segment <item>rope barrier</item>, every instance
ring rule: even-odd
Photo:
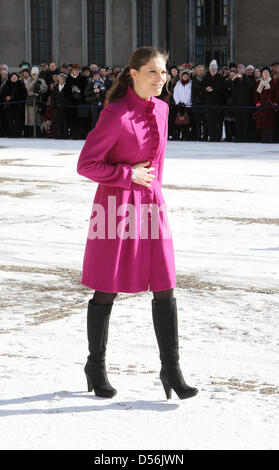
[[[53,106],[51,103],[48,103],[44,101],[39,100],[35,100],[36,105],[38,104],[42,104],[46,106],[56,107],[60,107],[81,108],[88,108],[90,109],[95,107],[98,108],[104,107],[101,105],[65,105],[57,104]],[[28,100],[23,100],[21,101],[12,101],[0,102],[0,105],[15,104],[19,104],[30,103],[30,101]],[[34,105],[32,104],[34,103],[30,104],[30,107]]]
[[[279,107],[279,105],[262,105],[258,107],[256,106],[237,106],[217,105],[219,106],[211,105],[195,105],[190,106],[191,109],[226,109],[257,110],[261,110],[263,109]],[[81,105],[59,104],[53,105],[44,101],[35,99],[36,105],[39,104],[52,107],[71,108],[88,109],[95,108],[99,108],[97,109],[103,108],[103,105]],[[19,104],[30,103],[30,100],[24,100],[20,101],[14,101],[0,102],[0,105],[15,104]],[[34,105],[31,103],[30,107]],[[178,104],[174,106],[179,106]]]

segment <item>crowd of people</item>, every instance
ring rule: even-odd
[[[219,141],[223,139],[229,142],[262,142],[266,143],[279,142],[279,62],[259,68],[249,65],[231,63],[227,66],[219,67],[216,60],[212,60],[207,69],[204,65],[183,64],[168,67],[167,79],[159,98],[169,103],[169,140],[182,140]],[[41,63],[39,68],[23,61],[19,66],[19,72],[10,73],[8,65],[0,64],[0,137],[45,137],[61,139],[85,139],[89,131],[95,127],[102,109],[106,104],[106,94],[117,78],[122,69],[118,66],[113,67],[94,64],[82,67],[78,64],[63,64],[58,67],[55,61]]]

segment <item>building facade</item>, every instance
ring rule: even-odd
[[[262,0],[70,0],[4,0],[0,0],[0,62],[15,68],[24,60],[36,65],[43,61],[55,60],[58,64],[64,62],[70,63],[77,62],[84,66],[91,63],[125,66],[132,52],[138,47],[145,44],[163,48],[169,52],[171,65],[187,62],[207,64],[215,58],[221,66],[233,61],[240,63],[259,65],[268,64],[279,60],[278,42],[279,30],[279,17],[278,0],[266,0],[263,5]]]

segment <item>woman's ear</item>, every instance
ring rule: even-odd
[[[137,78],[137,70],[132,68],[131,68],[129,72],[131,77],[135,82]]]

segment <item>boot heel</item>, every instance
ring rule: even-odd
[[[93,386],[91,382],[90,377],[86,374],[88,388],[88,392],[92,392],[93,388]]]
[[[162,383],[166,396],[167,399],[170,399],[172,394],[172,387],[167,383],[162,381]]]

